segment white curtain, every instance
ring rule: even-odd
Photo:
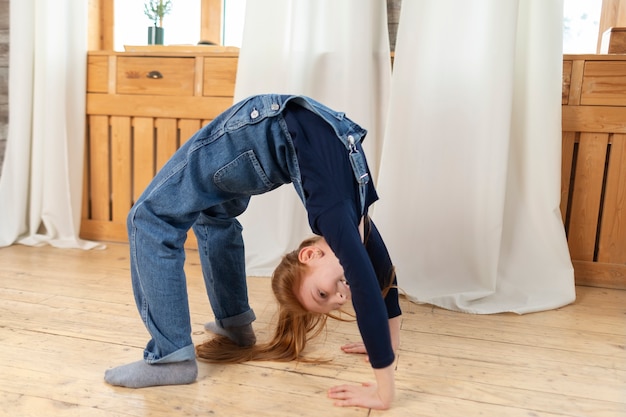
[[[399,285],[412,300],[472,313],[518,312],[525,313],[564,306],[575,299],[574,277],[559,209],[560,189],[562,29],[562,0],[406,0],[402,3],[389,109],[378,187],[382,198],[376,209],[375,217],[397,267]]]
[[[78,239],[81,208],[85,114],[85,91],[87,36],[87,0],[11,0],[10,5],[9,107],[9,123],[6,155],[0,182],[0,247],[17,243],[34,245],[47,243],[59,247],[74,247],[89,248],[97,245]]]
[[[273,0],[251,1],[247,5],[242,46],[240,51],[235,100],[239,100],[253,94],[266,93],[304,94],[345,113],[369,131],[364,146],[375,177],[377,171],[391,78],[390,54],[385,0]],[[244,231],[248,275],[270,275],[282,255],[288,251],[295,249],[302,239],[311,234],[302,204],[291,186],[284,186],[271,193],[252,198],[249,208],[240,218]]]

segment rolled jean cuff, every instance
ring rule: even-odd
[[[195,360],[195,346],[192,344],[184,347],[176,351],[161,358],[157,359],[152,359],[148,357],[145,358],[145,362],[151,364],[181,362],[191,360]]]
[[[215,319],[218,325],[223,328],[228,328],[245,326],[251,323],[256,320],[256,317],[253,310],[251,309],[238,315],[222,319]]]

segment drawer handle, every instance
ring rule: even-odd
[[[163,75],[158,71],[150,71],[147,75],[148,78],[155,79],[162,79],[163,77]]]

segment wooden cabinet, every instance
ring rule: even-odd
[[[132,205],[156,173],[175,151],[195,132],[227,108],[232,106],[238,58],[238,52],[163,52],[158,54],[147,52],[119,52],[89,52],[87,62],[87,122],[81,238],[108,241],[127,241],[126,217]]]
[[[577,284],[626,289],[626,55],[565,55],[563,63],[562,128],[562,179],[561,210],[567,233],[570,252],[574,267]]]

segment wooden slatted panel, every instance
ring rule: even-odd
[[[626,264],[626,134],[616,134],[612,136],[609,161],[607,170],[604,207],[602,219],[597,261],[602,262]]]
[[[200,120],[182,119],[179,122],[179,127],[180,147],[186,142],[200,129],[201,125]]]
[[[561,189],[561,201],[560,206],[562,218],[565,222],[567,219],[567,211],[571,185],[570,183],[573,165],[576,136],[576,132],[563,132],[562,139],[562,158]]]
[[[172,155],[208,121],[196,119],[181,119],[115,116],[90,116],[87,142],[85,172],[86,178],[81,233],[85,238],[105,240],[126,241],[125,221],[129,210],[160,168],[167,162]],[[194,234],[190,233],[186,247],[195,248],[197,244]]]
[[[594,257],[601,199],[601,195],[609,134],[601,134],[581,133],[576,165],[570,214],[568,242],[572,259],[587,261],[593,261]]]
[[[150,182],[156,173],[155,160],[155,146],[154,119],[146,117],[135,117],[133,120],[133,202],[135,202]]]
[[[562,154],[561,213],[565,223],[569,247],[577,284],[602,287],[626,289],[626,144],[626,57],[615,55],[565,55],[563,63]]]
[[[109,121],[107,116],[89,116],[89,129],[90,133],[89,142],[89,163],[91,171],[89,178],[89,186],[90,212],[89,219],[108,221],[110,218],[110,176]]]
[[[111,162],[112,184],[112,216],[111,220],[115,222],[125,222],[126,217],[131,206],[131,198],[132,194],[131,185],[131,128],[130,117],[111,117]]]
[[[85,144],[83,154],[83,178],[82,195],[81,216],[81,220],[87,218],[88,218],[90,210],[89,187],[90,164],[89,155],[89,120],[88,116],[86,121],[85,138]]]
[[[178,136],[177,123],[176,119],[164,119],[160,118],[155,120],[156,134],[156,168],[158,172],[175,152],[178,148]]]

